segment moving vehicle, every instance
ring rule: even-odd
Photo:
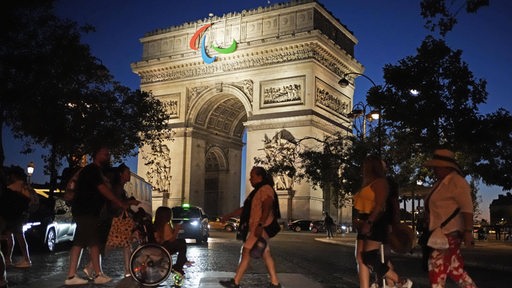
[[[182,227],[179,232],[178,238],[183,239],[195,239],[197,244],[200,244],[208,241],[209,234],[208,221],[208,216],[206,215],[201,207],[193,206],[188,204],[184,204],[181,206],[176,206],[171,208],[173,217],[172,222],[177,224],[181,224]]]
[[[209,225],[209,229],[214,230],[223,230],[229,232],[235,231],[238,229],[239,225],[239,219],[233,217],[229,219],[224,222],[221,221],[221,217],[212,217],[214,218],[210,218],[208,223]]]
[[[71,212],[71,208],[62,198],[54,197],[55,203],[52,209],[46,208],[52,206],[50,199],[44,198],[40,198],[40,205],[39,209],[30,215],[28,221],[23,225],[23,230],[27,239],[30,243],[29,247],[33,245],[44,248],[51,252],[55,251],[57,244],[65,242],[73,241],[76,227],[76,224],[73,219]]]
[[[313,220],[300,219],[299,220],[295,220],[290,223],[288,223],[288,229],[296,232],[305,231],[309,231],[310,225],[312,221]]]

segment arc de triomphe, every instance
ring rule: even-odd
[[[153,192],[153,209],[163,204],[170,206],[186,203],[203,207],[209,215],[220,215],[237,208],[251,189],[248,179],[248,175],[241,175],[244,144],[246,174],[254,164],[254,157],[265,156],[264,139],[272,139],[273,143],[284,143],[291,138],[299,139],[308,136],[320,138],[340,130],[351,131],[351,120],[347,116],[353,106],[354,85],[342,89],[337,83],[343,73],[352,72],[362,73],[365,68],[353,57],[357,38],[321,5],[314,1],[293,1],[287,4],[280,4],[216,16],[148,33],[141,39],[143,50],[142,60],[132,64],[132,70],[141,77],[141,90],[149,91],[166,104],[172,117],[170,125],[174,134],[171,140],[166,142],[164,165],[170,176],[163,181],[165,187]],[[286,179],[275,179],[279,182],[278,192],[283,219],[320,218],[322,210],[329,209],[334,216],[329,196],[305,182],[295,183]],[[144,178],[150,170],[143,158],[148,149],[143,147],[140,152],[137,173]],[[246,191],[240,191],[241,177],[246,180]],[[350,217],[350,208],[343,212],[343,218]],[[246,132],[246,144],[242,141]]]

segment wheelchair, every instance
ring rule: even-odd
[[[174,287],[182,287],[184,276],[172,269],[172,255],[162,246],[155,243],[152,225],[151,216],[141,209],[132,216],[136,224],[135,229],[139,235],[139,242],[137,247],[132,253],[130,259],[130,269],[133,279],[144,287],[151,287],[159,285],[168,279],[171,274],[173,274]]]

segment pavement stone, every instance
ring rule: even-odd
[[[10,282],[9,287],[37,288],[56,287],[60,288],[69,287],[78,287],[82,288],[89,287],[105,287],[128,288],[138,288],[145,287],[136,282],[133,278],[114,278],[111,282],[101,285],[95,285],[92,281],[85,285],[73,286],[68,286],[64,285],[64,280],[66,276],[65,272],[54,273],[45,277],[29,282],[19,283],[21,282]],[[214,271],[203,272],[187,274],[186,280],[181,287],[194,288],[222,288],[218,281],[233,278],[234,272]],[[290,288],[303,288],[307,287],[314,288],[322,288],[321,284],[315,282],[301,274],[289,273],[277,273],[283,287]],[[269,283],[267,274],[259,274],[249,273],[245,275],[242,283],[244,288],[260,288],[265,287]],[[171,276],[164,282],[156,287],[163,288],[174,287]],[[14,278],[11,275],[10,279]]]
[[[487,240],[485,241],[477,241],[474,249],[482,249],[486,251],[494,249],[494,253],[465,253],[463,248],[463,253],[466,265],[485,268],[489,268],[512,272],[512,241]],[[66,263],[61,263],[63,267],[54,267],[54,272],[44,275],[40,274],[34,275],[30,274],[30,269],[14,269],[12,268],[8,270],[9,287],[22,288],[71,287],[63,285],[66,277]],[[199,288],[220,288],[219,280],[227,279],[235,276],[233,271],[195,271],[187,271],[186,278],[182,287]],[[320,283],[316,283],[305,275],[296,273],[278,273],[279,278],[283,287],[304,288],[319,288],[323,287]],[[265,287],[269,282],[267,273],[246,273],[242,283],[244,288],[258,288]],[[116,274],[112,271],[105,272],[110,276],[113,277],[113,281],[99,287],[139,288],[144,286],[142,286],[131,278],[124,278],[122,274]],[[318,237],[315,240],[332,244],[337,245],[355,246],[355,234],[350,233],[348,234],[338,234],[334,238]],[[172,277],[169,277],[165,282],[157,287],[161,288],[173,287]],[[405,256],[409,257],[421,257],[421,252],[417,248]],[[77,287],[98,287],[91,282],[87,285],[82,285]],[[496,257],[496,251],[501,257]]]

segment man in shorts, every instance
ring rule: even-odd
[[[94,284],[103,284],[111,281],[111,278],[102,273],[100,262],[100,253],[101,239],[98,228],[101,223],[100,212],[106,201],[110,201],[116,206],[120,207],[124,210],[130,206],[127,203],[123,202],[116,197],[112,191],[107,179],[103,174],[103,170],[110,162],[110,150],[106,147],[100,147],[92,154],[93,162],[82,169],[78,177],[74,197],[72,201],[72,212],[77,224],[73,246],[70,251],[70,264],[65,285],[80,285],[87,284],[88,280],[81,278],[76,275],[81,253],[84,247],[88,247],[94,272]],[[93,275],[86,275],[91,278]]]

